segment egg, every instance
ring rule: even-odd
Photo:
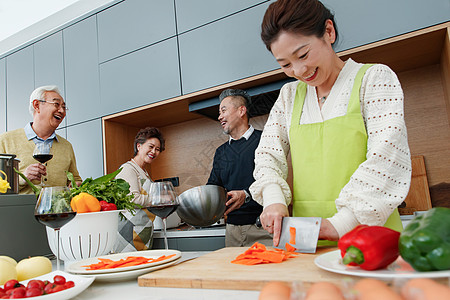
[[[275,281],[273,281],[268,283],[262,288],[258,300],[290,300],[291,288],[287,283]]]
[[[305,299],[308,300],[321,300],[325,299],[332,300],[330,299],[337,300],[345,300],[345,299],[339,287],[334,284],[330,282],[317,282],[312,285],[308,290],[307,295]]]

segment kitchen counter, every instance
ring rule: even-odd
[[[357,280],[361,278],[329,272],[316,267],[312,261],[317,256],[337,248],[319,248],[317,254],[302,254],[296,259],[289,260],[280,264],[275,264],[254,266],[258,271],[247,270],[243,271],[245,279],[238,279],[240,274],[232,273],[218,265],[224,258],[220,253],[226,252],[234,257],[237,253],[241,253],[245,248],[229,248],[213,252],[182,252],[181,262],[177,265],[139,276],[139,285],[137,278],[124,281],[105,282],[95,281],[84,291],[73,299],[79,300],[102,299],[152,299],[156,300],[179,299],[196,300],[200,299],[209,300],[231,299],[236,300],[257,300],[262,287],[266,282],[276,280],[289,282],[294,281],[302,282],[304,288],[308,288],[311,283],[321,281],[333,282],[339,285],[352,283],[352,278]],[[189,266],[194,264],[198,267],[200,262],[205,265],[199,275],[194,275],[194,281],[185,280],[177,283],[178,275],[194,273]],[[221,280],[222,284],[216,289],[207,284],[207,278],[212,271],[218,275],[217,280]],[[165,280],[148,281],[150,276],[163,278],[167,272],[172,273]],[[245,285],[233,283],[233,279],[245,281]],[[435,279],[444,284],[449,283],[447,278]],[[249,266],[234,265],[243,270]],[[213,256],[217,259],[216,263],[210,260]],[[142,280],[147,277],[146,284],[142,285]],[[229,257],[225,257],[225,262],[229,261]],[[240,285],[241,289],[232,289]],[[280,273],[280,267],[285,269]],[[202,288],[188,288],[190,287],[204,287]],[[174,276],[174,271],[179,274]],[[156,282],[156,285],[148,285]]]
[[[225,225],[217,225],[209,227],[197,228],[187,225],[182,225],[176,228],[168,229],[167,233],[169,248],[176,249],[183,251],[213,251],[225,247]],[[153,249],[164,249],[164,236],[162,230],[155,230],[153,236]]]
[[[219,236],[225,237],[225,225],[220,225],[208,227],[198,228],[188,225],[183,224],[177,228],[167,229],[167,237],[170,238],[194,237],[216,237],[214,236],[221,237]],[[155,238],[163,238],[164,236],[162,230],[155,230],[153,236]]]
[[[258,291],[225,290],[205,289],[168,288],[148,287],[139,287],[136,280],[132,280],[116,283],[109,283],[95,282],[85,291],[73,299],[78,300],[103,299],[130,299],[137,300],[142,299],[163,300],[172,299],[195,300],[203,300],[201,299],[216,300],[230,299],[237,300],[249,300],[258,299],[259,293]]]
[[[259,295],[259,291],[226,290],[208,289],[174,288],[152,287],[139,287],[136,279],[119,282],[100,282],[94,281],[90,287],[73,299],[78,300],[103,299],[134,299],[132,300],[145,299],[162,300],[173,299],[200,300],[198,299],[219,300],[225,299],[242,300],[248,300],[257,299]],[[181,260],[185,260],[203,255],[209,252],[183,252]]]

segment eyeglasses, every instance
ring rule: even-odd
[[[52,104],[56,107],[55,108],[59,109],[61,107],[64,111],[68,111],[68,109],[65,104],[62,104],[58,102],[52,102],[44,100],[38,100],[38,101],[47,103]]]

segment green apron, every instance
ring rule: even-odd
[[[367,134],[361,112],[359,97],[360,88],[364,74],[371,65],[364,65],[357,73],[351,93],[346,115],[317,123],[300,125],[300,119],[308,85],[302,82],[298,85],[294,104],[289,133],[293,173],[293,215],[299,217],[318,217],[327,218],[332,216],[337,212],[335,201],[343,187],[349,182],[350,178],[360,164],[366,160],[367,144]],[[402,224],[396,208],[386,222],[385,226],[398,231],[402,231]]]

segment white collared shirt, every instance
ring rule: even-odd
[[[242,138],[246,138],[244,139],[248,140],[254,131],[254,127],[251,125],[249,125],[249,129],[238,139],[235,139],[231,137],[231,134],[229,137],[229,143],[233,140],[235,141],[240,139]]]

